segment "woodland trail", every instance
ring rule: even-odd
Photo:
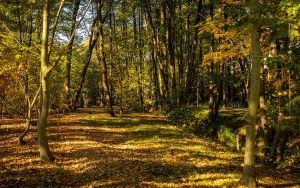
[[[36,142],[36,127],[33,128],[26,139],[28,143],[22,147],[17,144],[17,136],[22,130],[23,126],[17,121],[2,120],[0,127],[0,187],[235,187],[242,172],[242,155],[210,139],[197,137],[165,121],[163,116],[151,114],[130,114],[120,117],[112,118],[103,112],[95,109],[87,109],[79,113],[51,116],[48,131],[50,146],[56,158],[55,163],[47,164],[39,160]],[[263,187],[297,187],[296,179],[284,172],[269,170],[259,165],[257,171],[259,185]]]

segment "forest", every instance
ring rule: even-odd
[[[299,187],[300,181],[300,2],[296,0],[0,0],[0,187],[235,187]]]

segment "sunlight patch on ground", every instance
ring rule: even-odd
[[[193,174],[188,177],[186,179],[182,179],[185,181],[197,181],[206,180],[223,179],[233,179],[238,180],[240,177],[240,175],[235,173],[226,174],[222,173],[208,173],[210,172],[203,174]]]
[[[87,185],[83,185],[80,187],[90,187],[88,188],[95,187],[108,187],[106,186],[111,187],[115,187],[113,186],[120,183],[120,181],[103,181],[105,182],[101,181],[94,181],[94,182],[86,184]]]
[[[203,186],[207,187],[211,186],[212,187],[227,187],[227,186],[231,187],[239,181],[239,178],[237,177],[216,178],[210,178],[209,176],[209,178],[201,180],[200,179],[191,181],[189,180],[183,180],[186,182],[177,182],[179,183],[171,182],[168,183],[164,182],[157,182],[153,181],[147,182],[148,181],[142,182],[142,185],[146,185],[150,187],[167,187],[171,188],[188,187],[199,187]]]
[[[0,131],[4,137],[0,137],[0,185],[10,185],[16,187],[131,187],[199,187],[207,186],[216,187],[228,187],[238,181],[241,172],[240,161],[242,154],[236,153],[220,144],[206,138],[200,138],[188,133],[177,127],[163,121],[164,117],[151,114],[126,114],[122,117],[111,118],[106,114],[71,114],[51,117],[48,129],[49,143],[56,159],[55,163],[49,164],[40,161],[36,139],[36,127],[32,127],[30,134],[26,138],[27,144],[23,146],[17,145],[17,136],[24,127],[19,124],[1,125]],[[261,172],[258,181],[264,185],[282,185],[292,180],[281,178],[278,182],[279,176],[273,176]]]
[[[128,149],[156,149],[163,148],[164,146],[163,144],[155,143],[144,143],[142,144],[138,144],[130,145],[132,144],[122,145],[117,146],[114,148],[119,149],[125,150]]]

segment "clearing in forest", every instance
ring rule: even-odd
[[[0,127],[0,187],[234,187],[241,176],[243,155],[234,151],[210,139],[198,137],[166,122],[164,116],[151,114],[128,114],[121,117],[111,118],[103,112],[95,109],[90,109],[78,113],[63,115],[55,115],[51,116],[48,129],[49,140],[50,146],[56,158],[55,163],[49,164],[40,161],[38,157],[36,127],[33,128],[26,139],[28,143],[22,147],[17,144],[17,137],[23,128],[19,121],[2,119]],[[288,187],[297,186],[297,179],[287,173],[274,170],[269,170],[258,164],[257,173],[259,185],[265,187]]]

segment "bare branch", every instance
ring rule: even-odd
[[[30,105],[30,108],[32,108],[36,102],[38,97],[41,90],[41,84],[40,84],[38,89]]]
[[[68,47],[71,41],[72,37],[74,37],[75,34],[78,27],[83,20],[85,16],[92,1],[93,0],[90,0],[85,10],[82,15],[80,20],[78,22],[75,27],[75,29],[72,34],[70,38],[70,39],[67,44],[60,52],[59,56],[52,66],[50,66],[44,74],[44,78],[48,77],[51,71],[53,71],[58,65],[60,60],[67,49],[67,45]]]
[[[53,28],[51,36],[51,40],[49,49],[48,58],[49,58],[52,52],[53,42],[54,44],[54,39],[57,28],[58,23],[60,15],[61,15],[62,8],[65,2],[65,0],[61,0],[61,2],[59,8],[57,12],[56,17]]]

